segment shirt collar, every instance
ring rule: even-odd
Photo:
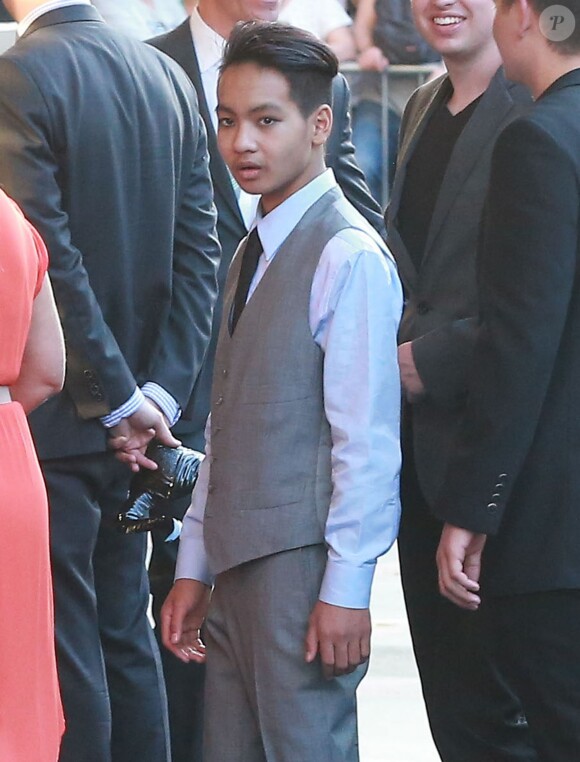
[[[210,69],[215,67],[221,63],[226,42],[226,40],[222,37],[204,21],[196,7],[191,14],[190,19],[190,25],[192,37],[200,68],[202,74]]]
[[[70,6],[77,5],[91,5],[90,0],[51,0],[35,8],[26,15],[17,26],[17,34],[19,38],[24,34],[33,22],[43,15],[51,11]]]
[[[327,170],[296,192],[265,216],[261,216],[260,209],[252,228],[257,226],[265,258],[269,262],[277,251],[311,206],[328,191],[337,185],[332,169]]]

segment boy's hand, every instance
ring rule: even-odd
[[[318,653],[321,659],[323,675],[327,679],[350,673],[369,658],[370,650],[371,623],[369,609],[352,609],[337,606],[318,601],[311,614],[305,642],[305,659],[307,663],[313,662]]]
[[[179,659],[186,663],[193,661],[200,663],[205,662],[205,646],[200,637],[200,629],[206,617],[211,593],[211,588],[197,580],[179,579],[175,583],[164,603],[161,612],[161,628],[163,644]]]

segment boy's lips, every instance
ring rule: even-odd
[[[245,162],[237,165],[235,175],[241,180],[250,180],[255,179],[258,175],[260,171],[261,167],[257,164],[248,162]]]

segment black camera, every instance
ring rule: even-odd
[[[204,457],[202,453],[182,446],[172,448],[153,441],[147,448],[146,456],[159,466],[156,470],[142,469],[133,477],[124,511],[117,515],[117,529],[124,534],[130,534],[157,530],[162,531],[167,535],[165,541],[171,541],[178,538],[181,530],[181,522],[164,513],[164,506],[167,500],[185,496],[190,494],[197,480],[200,465]]]

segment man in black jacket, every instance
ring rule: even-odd
[[[575,0],[556,10],[548,0],[499,0],[493,32],[503,57],[507,76],[528,86],[536,102],[532,110],[506,127],[495,144],[479,258],[479,292],[481,319],[468,385],[468,403],[435,512],[446,523],[438,553],[442,592],[452,601],[471,611],[483,602],[493,620],[493,636],[517,687],[540,758],[548,762],[580,760],[580,471],[578,467],[580,362],[580,97],[580,3]]]
[[[518,702],[499,669],[484,632],[482,618],[456,609],[438,593],[435,554],[443,525],[432,513],[447,465],[451,443],[464,409],[465,383],[475,339],[478,307],[475,270],[476,248],[494,141],[503,127],[531,106],[528,92],[506,81],[492,33],[494,10],[493,0],[445,5],[434,18],[431,0],[415,0],[413,7],[418,29],[444,59],[449,73],[420,88],[410,100],[403,117],[398,165],[388,217],[389,244],[397,261],[407,296],[399,337],[399,359],[406,400],[403,412],[402,518],[399,539],[401,574],[412,638],[432,734],[443,762],[504,762],[536,760]]]
[[[31,423],[49,493],[59,675],[67,722],[60,762],[164,762],[169,759],[166,705],[157,647],[147,619],[148,585],[145,567],[145,537],[118,535],[113,523],[125,500],[131,472],[107,449],[111,434],[144,446],[153,433],[168,444],[174,442],[168,428],[186,407],[209,340],[219,255],[205,137],[194,90],[180,68],[157,51],[109,29],[89,2],[9,0],[6,5],[19,23],[19,42],[0,59],[0,182],[19,203],[45,239],[50,254],[50,271],[67,344],[68,366],[65,390],[33,413]]]
[[[200,0],[190,19],[168,34],[156,38],[150,42],[181,65],[192,81],[197,91],[201,114],[207,129],[211,172],[218,215],[217,229],[223,253],[219,274],[220,292],[223,286],[231,260],[240,240],[246,236],[257,206],[257,199],[244,193],[234,183],[217,147],[216,130],[217,78],[224,44],[237,21],[254,19],[273,21],[277,19],[281,3],[261,0]],[[168,653],[162,652],[169,702],[174,762],[191,762],[191,747],[195,748],[194,759],[200,759],[200,746],[203,668],[195,664],[184,665]],[[327,146],[327,165],[334,170],[337,181],[348,199],[383,236],[384,225],[378,204],[371,197],[361,171],[355,161],[351,137],[348,87],[340,74],[334,81],[333,96],[334,127]],[[218,300],[214,314],[212,338],[204,364],[195,386],[190,405],[190,420],[181,422],[175,431],[185,443],[198,448],[204,447],[204,427],[209,411],[210,391],[216,341],[221,318],[221,299]],[[161,605],[172,585],[176,551],[175,543],[168,547],[155,539],[150,575],[157,622]],[[175,502],[173,509],[180,518],[188,505]]]

